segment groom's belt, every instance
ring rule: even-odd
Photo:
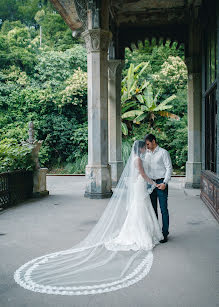
[[[156,182],[162,180],[164,180],[164,178],[161,178],[157,179],[151,179]]]

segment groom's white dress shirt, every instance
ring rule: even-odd
[[[158,179],[164,178],[164,183],[168,183],[171,178],[172,172],[172,164],[170,156],[167,150],[164,149],[158,146],[157,146],[153,152],[152,151],[147,149],[145,153],[145,155],[143,159],[143,163],[145,171],[150,178],[155,180]]]

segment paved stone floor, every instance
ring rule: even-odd
[[[128,288],[106,294],[83,296],[58,296],[35,293],[22,288],[13,281],[13,273],[18,267],[33,258],[52,252],[69,248],[86,236],[89,231],[97,221],[109,200],[90,200],[83,197],[85,177],[69,177],[48,176],[48,188],[51,196],[41,199],[36,199],[28,201],[5,211],[0,213],[0,307],[11,307],[99,307],[140,307],[144,306],[155,307],[212,307],[219,306],[219,297],[217,297],[218,281],[218,271],[219,239],[218,224],[199,197],[199,190],[184,190],[179,183],[175,184],[174,181],[170,184],[169,201],[170,220],[171,222],[169,243],[157,246],[154,251],[154,261],[151,271],[142,281]]]

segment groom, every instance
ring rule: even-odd
[[[163,227],[162,228],[164,239],[159,242],[164,243],[168,241],[169,227],[169,223],[168,200],[168,182],[171,178],[172,170],[172,165],[170,156],[168,152],[164,149],[158,146],[156,142],[156,138],[153,134],[149,134],[145,136],[145,144],[147,149],[145,155],[144,166],[148,176],[155,181],[159,185],[153,191],[150,195],[151,200],[155,213],[158,219],[157,203],[157,199],[159,199],[160,208],[161,210]]]

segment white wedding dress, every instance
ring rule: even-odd
[[[134,284],[146,276],[150,270],[153,262],[153,256],[152,249],[163,238],[162,233],[151,203],[149,194],[154,189],[147,186],[147,182],[152,183],[151,179],[146,176],[147,181],[144,180],[136,164],[137,159],[141,159],[136,154],[139,150],[138,146],[140,141],[136,141],[133,146],[132,152],[116,188],[104,212],[96,225],[83,241],[69,249],[45,255],[34,259],[21,266],[14,274],[15,281],[24,288],[37,292],[50,294],[69,295],[82,295],[103,293],[117,290]]]
[[[106,244],[105,243],[106,247],[112,250],[129,250],[131,249],[136,251],[141,249],[146,250],[150,250],[163,239],[163,236],[158,221],[151,203],[150,197],[148,193],[146,193],[146,183],[137,168],[136,173],[136,180],[133,184],[133,200],[130,206],[126,219],[118,236],[114,239]],[[138,157],[133,160],[135,161]]]

